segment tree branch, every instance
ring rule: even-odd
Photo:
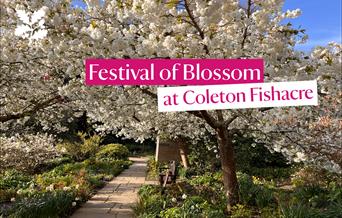
[[[53,105],[57,103],[61,100],[61,96],[59,95],[57,95],[40,103],[36,104],[32,109],[25,111],[21,113],[5,115],[4,116],[0,116],[0,123],[3,123],[12,120],[14,120],[26,117],[26,116],[30,116],[40,110]]]
[[[245,44],[247,39],[248,33],[248,28],[249,26],[247,25],[244,30],[242,43],[241,44],[241,49],[244,49]],[[247,7],[247,19],[249,19],[251,15],[251,12],[252,0],[248,0]]]
[[[192,13],[192,12],[189,7],[189,3],[188,0],[184,0],[184,5],[186,12],[187,12],[190,19],[194,27],[197,31],[202,40],[205,38],[204,31],[202,30],[197,22],[194,17]],[[205,49],[206,54],[209,54],[209,50],[207,46],[208,45],[203,45],[204,47],[204,51]]]
[[[224,126],[228,127],[235,119],[239,117],[239,116],[235,114],[236,115],[234,115],[229,119],[224,122]]]
[[[156,100],[157,100],[157,94],[154,93],[147,89],[141,88],[140,89],[142,92],[143,93],[150,96],[151,97]]]
[[[213,128],[216,129],[218,126],[219,128],[219,125],[217,121],[206,111],[202,110],[204,111],[200,111],[201,114],[203,119]]]

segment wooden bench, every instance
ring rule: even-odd
[[[176,161],[170,161],[168,165],[168,167],[163,167],[159,168],[159,178],[160,186],[161,184],[164,188],[166,185],[167,184],[171,184],[176,182],[177,172],[176,165]]]

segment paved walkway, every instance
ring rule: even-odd
[[[134,162],[128,169],[124,171],[118,176],[108,183],[105,187],[100,190],[89,200],[79,209],[72,215],[72,218],[133,218],[133,213],[132,206],[134,206],[138,199],[137,193],[141,185],[149,183],[145,179],[146,172],[147,158],[129,158]]]

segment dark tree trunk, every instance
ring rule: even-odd
[[[227,206],[227,210],[230,211],[232,206],[236,205],[239,201],[239,188],[236,174],[236,170],[234,158],[234,151],[231,137],[227,128],[222,126],[222,127],[217,128],[217,132],[218,134],[217,136],[220,154],[222,168],[223,174],[223,181],[226,194],[226,195],[228,199]]]

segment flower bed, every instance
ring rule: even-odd
[[[0,214],[11,217],[64,217],[70,215],[81,203],[86,201],[98,188],[104,186],[105,182],[110,180],[119,174],[132,163],[126,160],[104,160],[88,159],[82,162],[67,163],[56,167],[49,171],[40,174],[32,175],[26,175],[16,170],[5,171],[0,177]]]
[[[139,202],[135,209],[136,216],[140,218],[156,217],[167,218],[222,218],[226,217],[239,218],[247,218],[251,217],[270,218],[278,217],[287,218],[291,218],[295,217],[302,218],[333,218],[338,217],[342,212],[340,205],[342,204],[342,191],[341,180],[336,180],[332,182],[320,183],[303,183],[297,187],[294,183],[291,189],[285,190],[277,187],[275,181],[253,176],[243,173],[238,173],[240,189],[240,204],[235,205],[228,214],[226,208],[226,198],[224,194],[223,184],[220,173],[207,173],[207,174],[186,179],[166,187],[165,191],[159,186],[145,185],[139,191]],[[299,178],[296,178],[297,183]]]

